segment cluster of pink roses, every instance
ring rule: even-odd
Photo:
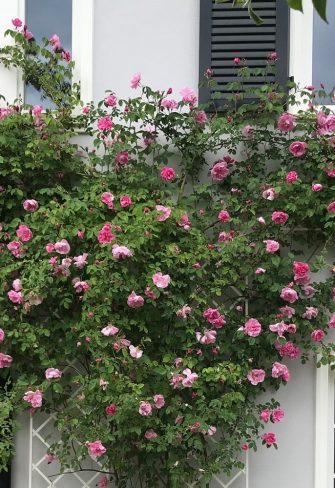
[[[271,374],[272,378],[282,378],[286,382],[290,380],[290,373],[287,366],[283,364],[278,362],[273,362]],[[253,369],[247,374],[247,378],[251,384],[255,386],[261,383],[265,380],[266,374],[263,369]]]
[[[165,399],[163,395],[161,394],[155,394],[153,397],[153,403],[152,403],[148,401],[141,401],[139,407],[139,414],[142,416],[148,416],[152,414],[153,409],[160,409],[164,407],[165,403]]]

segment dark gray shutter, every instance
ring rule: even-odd
[[[213,78],[217,81],[218,85],[213,91],[221,92],[224,99],[229,93],[226,86],[228,82],[237,81],[236,70],[232,60],[236,57],[247,60],[247,66],[251,68],[264,67],[269,53],[276,51],[279,57],[277,64],[277,74],[269,79],[284,84],[288,76],[288,53],[289,11],[286,0],[269,1],[261,1],[253,0],[252,4],[256,13],[263,19],[263,24],[257,25],[249,18],[248,9],[241,7],[232,7],[232,1],[224,3],[215,3],[211,0],[200,0],[200,68],[199,77],[201,81],[207,68],[211,68],[215,71]],[[204,88],[200,88],[199,97],[200,103],[208,102],[211,97],[211,90]],[[259,86],[265,83],[265,79],[261,77],[253,77],[244,86]]]

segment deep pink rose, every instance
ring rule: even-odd
[[[286,178],[285,177],[287,183],[293,183],[297,181],[298,179],[298,173],[295,171],[289,171],[291,172],[287,173]]]
[[[271,415],[271,419],[273,423],[277,423],[281,422],[284,418],[285,415],[284,410],[278,407],[273,411]]]
[[[37,201],[33,199],[28,199],[23,202],[23,206],[24,210],[28,211],[29,212],[34,212],[38,209],[39,205]]]
[[[225,179],[229,174],[229,169],[226,162],[222,160],[219,160],[219,161],[215,163],[211,170],[211,175],[213,180],[216,181],[221,181]]]
[[[282,132],[289,132],[293,130],[295,125],[295,117],[292,115],[288,113],[284,113],[279,117],[277,122],[278,124],[278,129]]]
[[[111,228],[112,227],[111,224],[107,223],[108,224],[105,224],[99,232],[98,235],[98,242],[101,244],[109,244],[116,238],[115,234],[112,233]]]
[[[105,96],[104,102],[105,106],[110,107],[115,106],[117,102],[117,97],[115,95],[111,94],[106,97]]]
[[[109,404],[111,405],[106,406],[105,411],[108,416],[113,416],[115,415],[117,411],[117,407],[116,404],[112,403],[114,404]]]
[[[274,433],[270,432],[269,432],[262,435],[261,438],[263,442],[263,444],[265,444],[268,446],[270,446],[276,443],[276,437]]]
[[[0,369],[7,368],[8,368],[11,366],[13,359],[10,355],[5,354],[1,352],[0,353]]]
[[[302,157],[306,152],[308,148],[308,147],[307,143],[300,141],[295,141],[291,143],[289,147],[289,150],[292,155],[296,157]]]
[[[286,365],[282,364],[278,362],[274,362],[272,366],[272,377],[275,378],[281,378],[286,382],[290,380],[290,373]]]
[[[140,295],[136,295],[135,291],[132,291],[130,295],[128,296],[127,303],[129,307],[134,308],[139,308],[143,306],[144,304],[144,299]]]
[[[5,338],[5,333],[3,329],[1,327],[0,330],[0,343],[4,342]]]
[[[22,242],[28,242],[32,239],[33,235],[33,234],[29,227],[25,225],[21,224],[16,231],[16,234]]]
[[[99,457],[105,454],[107,450],[103,445],[100,440],[97,440],[93,442],[86,442],[86,446],[88,447],[88,451],[91,458],[95,460]]]
[[[265,371],[262,369],[253,369],[247,374],[247,378],[251,384],[255,386],[264,381],[265,377]]]
[[[315,342],[319,342],[323,340],[325,336],[325,332],[323,330],[319,329],[315,330],[311,333],[311,339]]]
[[[22,27],[22,23],[23,24],[21,20],[19,18],[16,18],[12,19],[12,22],[13,26],[17,28]]]
[[[99,131],[109,131],[113,127],[113,123],[110,117],[108,116],[104,116],[98,120],[97,125]]]
[[[205,111],[201,110],[197,112],[196,113],[195,118],[196,122],[200,125],[205,125],[208,121],[208,119]]]
[[[22,255],[22,243],[18,241],[12,241],[7,244],[7,245],[8,250],[15,256],[13,257],[20,258]]]
[[[313,183],[311,187],[312,191],[314,192],[318,192],[322,190],[323,189],[323,185],[318,183]]]
[[[286,357],[292,360],[296,359],[299,357],[300,353],[301,352],[299,347],[294,344],[290,341],[288,341],[284,344],[280,344],[276,343],[275,345],[276,349],[281,357]],[[294,326],[294,324],[291,324],[287,326],[287,332],[290,332],[290,326]]]
[[[125,208],[130,206],[132,204],[132,200],[130,196],[126,195],[120,197],[120,203],[121,207]]]
[[[160,173],[161,178],[166,181],[169,181],[173,180],[176,176],[176,174],[175,170],[171,167],[163,167]]]
[[[276,211],[272,213],[272,221],[276,224],[280,224],[278,225],[284,224],[286,223],[289,217],[290,216],[286,213],[281,211]]]
[[[293,272],[296,277],[302,277],[309,273],[309,265],[308,263],[300,262],[294,262],[293,265]]]
[[[241,62],[241,59],[239,57],[235,57],[233,60],[233,63],[236,65],[234,66],[238,66]]]
[[[116,155],[115,159],[118,165],[123,166],[128,164],[129,160],[129,153],[126,151],[121,151]]]
[[[225,316],[220,313],[218,309],[215,309],[209,308],[203,312],[203,318],[205,318],[209,323],[213,325],[217,328],[221,328],[222,327],[226,324],[225,317]]]
[[[105,204],[109,209],[113,209],[114,207],[114,200],[115,198],[113,194],[109,192],[103,192],[100,197],[101,202]]]
[[[335,314],[332,314],[332,315],[329,320],[328,322],[328,326],[331,328],[335,328]]]
[[[270,411],[267,409],[266,409],[261,412],[259,417],[261,421],[268,422],[270,418]]]
[[[225,210],[221,210],[218,215],[218,220],[222,222],[228,222],[230,219],[230,214]]]
[[[284,300],[290,303],[293,303],[298,300],[298,296],[297,292],[293,289],[289,287],[284,287],[281,291],[280,297]]]
[[[258,320],[254,319],[255,318],[250,318],[245,324],[243,330],[245,334],[251,337],[256,337],[260,334],[262,329],[261,325]]]
[[[331,202],[327,207],[327,211],[331,213],[335,213],[335,201],[333,202]]]

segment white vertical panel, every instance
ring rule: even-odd
[[[13,19],[20,16],[20,0],[0,0],[0,46],[2,47],[11,41],[8,37],[4,37],[3,33],[7,30],[13,27],[11,21]],[[18,91],[17,82],[18,78],[16,69],[9,70],[0,65],[0,94],[4,95],[9,102],[13,102],[17,97]]]

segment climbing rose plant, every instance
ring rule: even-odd
[[[291,380],[290,363],[318,357],[318,365],[332,363],[335,347],[327,338],[330,329],[335,327],[334,300],[334,269],[325,259],[334,238],[335,116],[313,106],[314,88],[300,89],[291,84],[290,96],[274,84],[259,88],[255,103],[240,105],[241,90],[232,91],[233,108],[229,113],[206,112],[197,106],[197,94],[186,86],[175,95],[170,88],[159,92],[146,86],[138,73],[130,81],[135,97],[123,101],[109,89],[99,104],[79,102],[79,86],[71,90],[66,83],[70,60],[54,35],[39,48],[15,18],[14,44],[3,49],[0,55],[6,66],[20,66],[27,83],[31,69],[41,77],[34,81],[43,95],[54,101],[54,110],[23,106],[20,101],[1,110],[0,123],[0,270],[1,286],[0,372],[3,383],[2,395],[0,456],[3,469],[11,451],[11,415],[24,411],[54,413],[59,437],[46,454],[46,462],[53,462],[56,470],[80,471],[88,457],[97,461],[101,488],[110,482],[121,488],[130,481],[143,487],[179,487],[191,482],[208,484],[215,473],[241,467],[241,450],[256,449],[258,444],[277,447],[276,426],[286,415],[275,399],[260,403],[259,395],[267,390],[268,397]],[[40,48],[58,77],[52,77],[42,64]],[[75,134],[86,133],[86,139],[76,143]],[[327,272],[324,281],[317,279],[316,272]],[[285,106],[295,107],[295,115],[285,111]]]

